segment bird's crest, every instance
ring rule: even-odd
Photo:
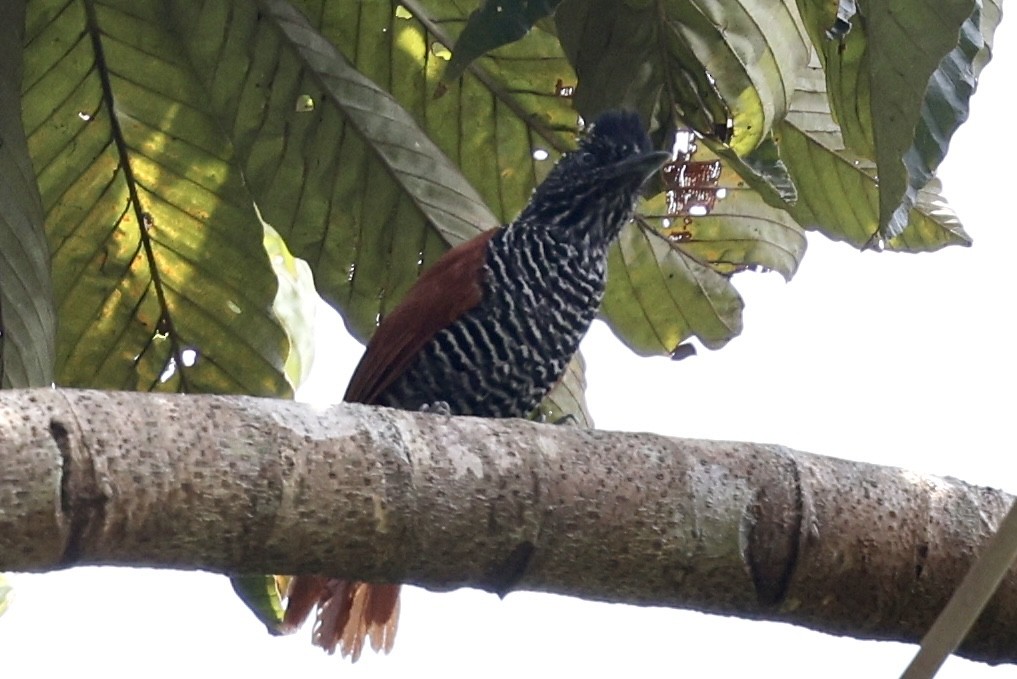
[[[639,115],[633,111],[608,111],[596,119],[586,137],[580,144],[581,151],[597,154],[602,162],[611,162],[630,155],[646,153],[652,150],[652,143],[645,130]]]
[[[513,226],[540,229],[555,233],[557,239],[589,243],[591,238],[605,248],[631,216],[634,203],[644,182],[670,156],[664,151],[655,151],[638,114],[630,111],[611,111],[598,116],[576,150],[564,155],[535,192],[530,202]]]

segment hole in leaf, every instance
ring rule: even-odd
[[[175,358],[171,356],[167,362],[166,366],[158,379],[160,383],[165,383],[174,376],[177,370],[177,367]]]
[[[451,51],[444,45],[434,40],[431,45],[431,50],[434,55],[439,58],[448,61],[452,55]]]

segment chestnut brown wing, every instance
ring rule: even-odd
[[[344,397],[344,401],[368,404],[375,403],[380,394],[411,366],[419,353],[436,334],[454,323],[457,319],[481,302],[483,293],[482,278],[488,243],[499,229],[491,229],[448,251],[424,272],[397,307],[382,319],[351,379]]]

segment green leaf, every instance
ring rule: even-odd
[[[833,117],[838,124],[844,145],[856,155],[874,161],[875,151],[871,117],[871,82],[867,76],[868,64],[871,57],[867,49],[867,39],[864,22],[856,15],[857,10],[854,0],[843,0],[839,3],[822,0],[803,0],[800,4],[804,20],[826,75],[826,88]],[[830,33],[838,17],[844,27],[835,40]]]
[[[307,377],[313,364],[315,352],[315,330],[316,308],[319,299],[310,268],[306,262],[293,256],[276,230],[262,220],[264,231],[264,246],[278,280],[279,286],[272,307],[273,313],[287,334],[290,350],[286,359],[285,370],[289,382],[295,392]]]
[[[270,634],[276,635],[282,633],[280,626],[283,620],[285,610],[282,601],[285,584],[288,580],[288,576],[262,575],[239,575],[230,577],[231,584],[236,594],[244,603],[266,627]]]
[[[981,71],[991,58],[991,47],[993,42],[995,31],[999,24],[1002,13],[1000,0],[985,0],[980,4],[981,9],[979,27],[983,40],[983,45],[973,62],[974,73],[977,79]]]
[[[726,131],[731,112],[694,50],[661,22],[655,6],[609,0],[564,0],[555,13],[555,23],[562,48],[575,69],[579,80],[574,95],[575,108],[586,118],[591,120],[600,112],[616,108],[625,108],[638,111],[645,120],[650,120],[655,110],[670,111],[669,105],[675,106],[682,120],[705,136],[715,136],[718,130]],[[665,85],[671,86],[672,92],[665,92]],[[672,101],[657,101],[666,97]]]
[[[483,202],[448,159],[386,91],[362,75],[289,4],[280,0],[263,0],[258,3],[240,3],[229,10],[209,2],[201,14],[193,12],[191,2],[173,3],[185,47],[197,71],[204,73],[216,115],[235,141],[248,183],[256,193],[262,214],[283,236],[292,253],[310,262],[321,295],[341,308],[348,328],[361,340],[370,335],[379,316],[390,309],[416,278],[421,267],[433,261],[446,247],[499,224]]]
[[[629,223],[609,252],[608,286],[600,314],[618,337],[639,355],[674,354],[684,340],[694,334],[707,348],[718,349],[741,331],[743,302],[727,277],[691,256],[681,244],[673,242],[648,227]]]
[[[846,149],[837,124],[833,119],[826,96],[823,69],[816,63],[802,75],[791,112],[775,134],[783,158],[798,190],[798,202],[787,208],[792,217],[805,228],[817,230],[832,239],[845,241],[859,248],[879,246],[879,187],[874,179],[875,169],[873,163]],[[886,243],[886,247],[914,252],[935,250],[950,245],[969,245],[971,241],[951,212],[946,213],[942,199],[937,199],[935,209],[929,201],[920,202],[910,212],[906,238],[893,238]]]
[[[284,374],[287,338],[270,312],[277,284],[262,244],[263,234],[231,143],[210,106],[212,98],[180,50],[181,37],[170,29],[162,2],[32,2],[26,22],[23,118],[53,254],[53,286],[60,317],[56,357],[58,384],[101,388],[285,395],[291,391]]]
[[[511,221],[527,202],[535,185],[545,176],[558,154],[575,146],[578,119],[566,92],[577,80],[554,35],[538,27],[521,40],[498,49],[473,62],[457,82],[443,83],[448,54],[476,3],[451,0],[408,0],[404,2],[331,2],[327,0],[301,0],[297,3],[316,26],[360,72],[386,88],[473,185],[501,223]],[[439,87],[448,87],[443,97],[433,96]]]
[[[807,243],[804,231],[785,211],[768,206],[755,191],[744,189],[723,189],[724,194],[706,215],[680,218],[665,214],[646,220],[664,237],[680,246],[682,251],[700,262],[706,263],[716,271],[726,274],[757,268],[778,271],[787,281],[793,277],[806,251]]]
[[[742,157],[738,156],[728,146],[704,139],[711,151],[724,161],[726,167],[737,173],[747,185],[757,192],[769,204],[782,209],[786,205],[794,204],[798,199],[797,190],[785,164],[780,157],[779,146],[770,134],[750,153]]]
[[[794,3],[768,0],[719,0],[648,2],[604,0],[564,0],[555,15],[562,46],[579,75],[575,106],[586,118],[608,108],[627,107],[641,112],[646,120],[662,115],[661,127],[690,125],[704,137],[723,138],[729,120],[734,124],[729,146],[742,156],[758,146],[788,109],[798,72],[808,64],[809,44]],[[683,123],[665,119],[675,109]]]
[[[804,3],[805,18],[825,67],[831,103],[845,143],[860,158],[875,161],[880,180],[878,197],[880,236],[891,239],[906,228],[918,191],[931,180],[946,153],[952,134],[967,117],[969,97],[973,94],[977,72],[988,58],[985,43],[998,22],[998,7],[987,6],[987,19],[973,0],[953,0],[943,3],[920,0],[892,4],[860,1],[858,17],[847,13],[850,29],[839,41],[821,36],[831,20],[832,7],[825,3]]]
[[[446,83],[461,77],[470,63],[493,49],[523,38],[537,21],[550,15],[561,0],[483,0],[481,7],[470,14],[466,26],[460,34],[452,50],[452,55],[443,78]]]
[[[908,252],[918,252],[936,250],[944,244],[971,245],[970,238],[963,229],[955,212],[950,208],[942,194],[942,187],[938,179],[932,179],[926,186],[918,192],[915,204],[907,228],[895,237],[885,243],[888,250]]]
[[[942,62],[957,45],[959,28],[971,17],[975,7],[975,0],[927,0],[902,7],[880,1],[860,0],[860,11],[865,15],[871,55],[868,72],[871,90],[880,94],[872,99],[872,121],[878,175],[880,179],[880,222],[885,236],[894,237],[905,228],[915,192],[926,183],[935,167],[945,154],[945,146],[930,144],[923,147],[915,135],[923,104],[937,110],[929,115],[956,116],[958,108],[966,118],[967,98],[973,89],[973,83],[966,84],[957,72],[931,82],[940,98],[931,104],[927,97],[930,81]],[[963,64],[965,57],[956,61]]]
[[[976,87],[975,62],[985,45],[981,31],[981,9],[976,6],[970,17],[962,24],[957,44],[942,60],[929,81],[915,131],[914,144],[905,152],[904,161],[908,176],[908,183],[903,204],[908,209],[916,203],[918,191],[935,178],[936,169],[945,157],[952,135],[967,118],[970,98]],[[905,224],[901,217],[886,232],[892,234],[902,231]]]
[[[4,614],[8,608],[13,598],[14,591],[12,586],[9,585],[6,576],[0,573],[0,617]]]
[[[581,352],[577,352],[571,360],[563,377],[545,398],[538,408],[539,419],[545,422],[554,423],[571,418],[577,426],[591,428],[595,425],[588,409],[585,397],[586,382],[585,375],[585,361]]]
[[[713,183],[703,181],[688,183],[695,170],[685,167],[684,183],[666,172],[669,191],[656,196],[640,205],[636,222],[625,227],[617,245],[610,251],[608,287],[601,313],[614,332],[633,350],[643,355],[666,354],[680,359],[682,342],[694,334],[707,348],[718,349],[741,331],[741,300],[730,281],[731,274],[746,270],[776,270],[786,279],[792,278],[808,246],[803,230],[784,210],[768,206],[757,192],[744,188],[737,174],[726,168]],[[709,167],[710,160],[699,160],[698,152],[696,165]]]
[[[21,116],[20,94],[22,75],[22,36],[25,23],[25,6],[22,1],[0,3],[0,176],[3,180],[0,184],[0,388],[46,386],[53,382],[56,325],[48,251],[43,225],[44,215],[28,152]]]

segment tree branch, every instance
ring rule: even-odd
[[[0,391],[0,570],[39,570],[87,564],[143,565],[228,572],[315,572],[418,584],[433,589],[472,586],[503,593],[515,589],[547,591],[599,600],[671,606],[799,624],[822,631],[864,638],[918,641],[1003,516],[1012,499],[1001,492],[896,469],[811,455],[772,445],[688,440],[510,421],[455,418],[344,404],[322,411],[291,402],[232,396],[189,396],[43,389]],[[1017,661],[1017,577],[1008,574],[959,654],[992,662]]]

